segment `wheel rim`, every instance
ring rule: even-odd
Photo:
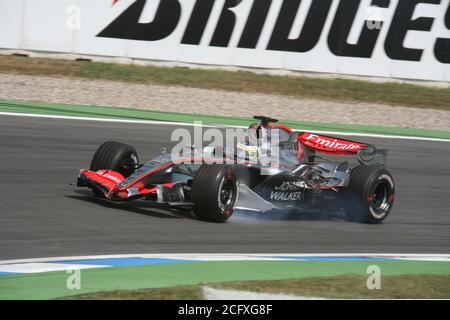
[[[390,208],[392,204],[391,197],[391,189],[388,183],[387,183],[383,181],[381,182],[380,182],[376,185],[372,194],[370,197],[371,199],[371,206],[376,213],[380,215],[384,215]]]
[[[230,179],[227,180],[223,179],[219,191],[218,198],[219,206],[222,212],[230,216],[231,212],[231,211],[234,207],[237,191],[236,183],[234,180],[230,180]]]
[[[220,198],[221,204],[225,207],[229,206],[232,204],[234,195],[234,183],[230,181],[227,181],[223,186],[221,190],[220,191]]]

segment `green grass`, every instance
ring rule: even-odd
[[[0,59],[0,72],[5,73],[98,79],[145,84],[155,84],[242,92],[265,93],[302,98],[311,98],[334,101],[369,103],[374,103],[446,110],[450,110],[450,88],[432,88],[408,84],[392,83],[375,83],[371,82],[345,79],[328,79],[309,77],[262,75],[244,71],[235,72],[231,71],[195,69],[176,67],[171,68],[165,67],[126,65],[120,64],[21,57],[2,55]]]
[[[404,276],[429,275],[450,277],[450,269],[447,262],[410,261],[402,260],[378,260],[374,261],[229,261],[188,262],[182,263],[121,267],[102,268],[81,270],[81,290],[70,290],[65,286],[69,275],[64,271],[29,274],[16,274],[0,276],[0,300],[7,299],[51,299],[77,295],[85,295],[97,292],[109,292],[114,291],[168,288],[178,286],[197,286],[206,283],[210,285],[230,282],[253,281],[272,281],[276,280],[336,277],[351,275],[367,279],[367,267],[375,263],[382,270],[382,279],[388,276]]]
[[[19,113],[26,113],[46,115],[79,116],[77,117],[99,117],[127,119],[152,120],[191,123],[199,121],[206,125],[247,126],[255,120],[248,118],[197,114],[165,112],[126,108],[122,108],[91,106],[70,105],[26,102],[10,101],[4,101],[0,100],[0,112]],[[435,138],[450,139],[450,131],[440,131],[424,129],[408,128],[401,128],[377,126],[346,124],[325,123],[301,121],[281,120],[282,123],[294,129],[302,131],[327,131],[390,135],[409,136]]]
[[[295,279],[260,281],[241,281],[207,285],[216,288],[249,291],[263,293],[276,293],[291,294],[306,297],[311,297],[361,299],[450,299],[450,276],[426,275],[415,275],[383,276],[381,282],[381,289],[369,290],[366,285],[367,277],[352,275],[330,277],[319,277],[300,279]],[[203,299],[201,284],[191,286],[180,286],[169,288],[164,288],[102,292],[73,296],[65,299],[84,300],[184,300]]]

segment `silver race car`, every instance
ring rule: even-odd
[[[225,222],[238,210],[257,212],[263,214],[270,211],[288,213],[344,211],[349,220],[366,223],[380,223],[390,214],[395,198],[395,186],[391,173],[385,169],[386,151],[364,143],[311,133],[294,131],[269,117],[255,116],[260,122],[250,125],[248,130],[250,139],[240,142],[231,150],[221,147],[207,146],[199,151],[191,146],[189,156],[178,156],[163,154],[145,163],[140,163],[135,148],[118,142],[104,142],[94,154],[89,170],[80,170],[77,186],[90,188],[98,197],[117,202],[121,202],[142,199],[157,207],[192,210],[199,219],[212,222]],[[359,164],[351,167],[348,162],[325,159],[326,154],[333,158],[337,155],[356,157]],[[264,155],[272,160],[274,143],[277,151],[276,163],[264,161]]]

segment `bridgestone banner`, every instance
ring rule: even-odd
[[[300,71],[443,81],[450,81],[450,0],[0,0],[0,48],[83,54],[218,65],[293,70]]]

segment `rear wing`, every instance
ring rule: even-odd
[[[357,155],[359,163],[365,165],[379,165],[383,167],[386,166],[387,150],[376,149],[374,146],[359,142],[348,140],[340,139],[333,137],[309,133],[301,133],[298,138],[303,144],[309,148],[322,153],[341,155]]]
[[[354,141],[335,138],[333,137],[303,132],[305,133],[300,134],[298,138],[304,145],[312,149],[323,153],[345,155],[356,155],[358,151],[369,146],[368,144],[363,143]]]

